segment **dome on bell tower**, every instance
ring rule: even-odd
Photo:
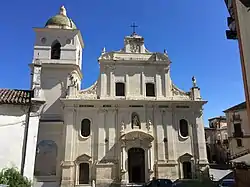
[[[67,16],[67,12],[64,6],[62,6],[61,5],[59,14],[56,15],[52,17],[46,22],[45,27],[49,28],[53,28],[70,29],[77,29],[77,28],[74,22],[68,17]]]

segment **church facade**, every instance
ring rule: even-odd
[[[84,46],[81,34],[72,20],[67,17],[65,7],[60,7],[60,13],[49,19],[44,28],[35,28],[36,36],[34,51],[34,59],[31,65],[33,73],[32,87],[38,97],[42,98],[47,102],[40,120],[35,169],[36,184],[44,184],[52,183],[56,186],[101,186],[113,184],[144,183],[154,178],[167,178],[174,180],[181,178],[194,178],[198,175],[199,171],[207,166],[207,159],[203,119],[203,106],[206,102],[201,97],[194,77],[192,88],[187,92],[181,90],[174,85],[170,76],[170,61],[167,53],[150,52],[144,45],[144,38],[134,32],[124,38],[124,45],[121,50],[108,52],[104,48],[98,60],[100,65],[100,74],[98,80],[89,88],[81,90],[82,69],[82,53]]]

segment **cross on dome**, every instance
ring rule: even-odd
[[[65,8],[63,4],[60,8],[60,15],[67,16],[67,13]]]

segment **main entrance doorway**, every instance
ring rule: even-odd
[[[144,183],[145,181],[145,151],[141,148],[132,148],[128,150],[128,166],[129,182],[132,183]]]

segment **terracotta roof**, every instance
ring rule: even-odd
[[[0,104],[11,104],[26,105],[30,103],[31,102],[32,94],[33,92],[29,90],[25,90],[9,89],[0,89]]]
[[[208,121],[211,121],[215,119],[226,120],[226,116],[216,116],[218,117],[209,118]]]
[[[225,110],[225,111],[222,112],[236,111],[239,110],[246,109],[246,102],[243,102],[230,108]]]

